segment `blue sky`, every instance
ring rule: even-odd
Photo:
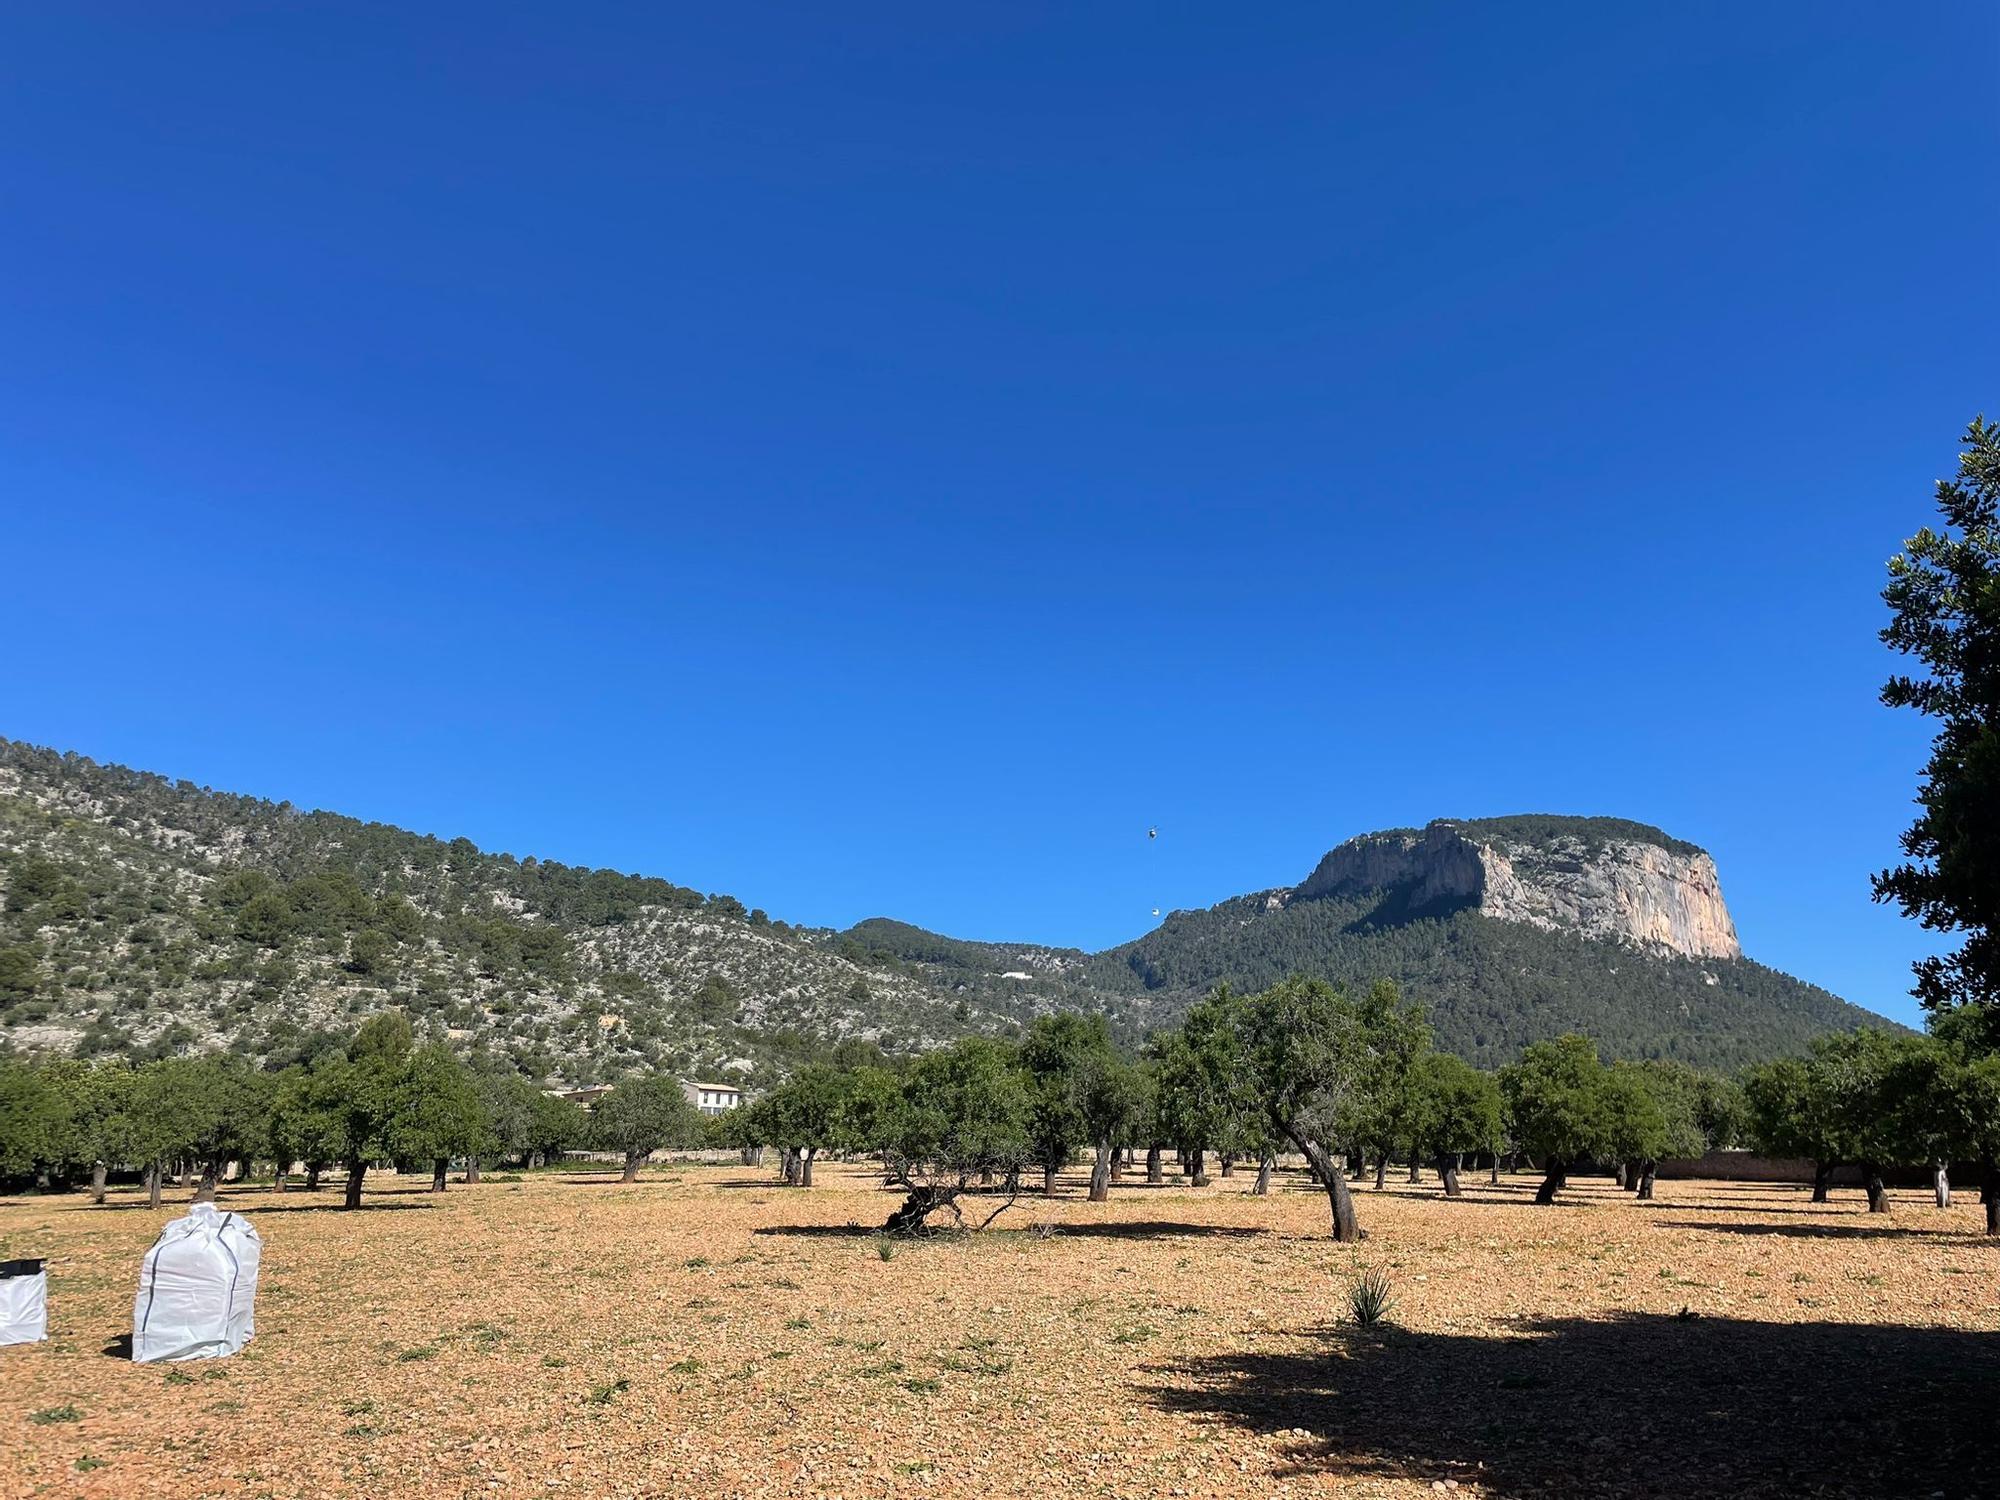
[[[0,36],[0,497],[9,562],[0,604],[0,734],[526,853],[660,874],[816,924],[889,914],[964,936],[1105,946],[1146,929],[1151,912],[1294,881],[1350,833],[1432,818],[1536,810],[1638,817],[1711,848],[1749,953],[1901,1018],[1920,931],[1867,898],[1907,816],[1926,730],[1879,707],[1882,561],[1921,523],[1967,418],[2000,409],[1994,266],[2000,13],[1987,6],[790,8],[458,6],[14,7]]]

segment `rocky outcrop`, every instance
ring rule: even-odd
[[[1377,891],[1398,896],[1409,910],[1476,906],[1484,916],[1695,957],[1738,958],[1741,951],[1711,857],[1691,846],[1591,834],[1588,820],[1577,819],[1575,832],[1563,831],[1560,820],[1539,820],[1534,838],[1491,836],[1472,825],[1439,820],[1422,829],[1362,835],[1329,852],[1309,878],[1290,893],[1292,901]]]

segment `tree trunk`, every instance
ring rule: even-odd
[[[1196,1187],[1204,1187],[1210,1184],[1205,1165],[1205,1152],[1199,1148],[1192,1150],[1190,1159],[1191,1165],[1190,1185]]]
[[[1651,1201],[1654,1196],[1654,1184],[1658,1164],[1656,1160],[1647,1159],[1639,1164],[1639,1174],[1635,1191],[1635,1201]]]
[[[1449,1155],[1440,1155],[1437,1164],[1437,1169],[1447,1198],[1457,1198],[1462,1195],[1458,1159]]]
[[[1949,1209],[1952,1204],[1952,1188],[1950,1180],[1948,1162],[1940,1161],[1934,1164],[1934,1193],[1936,1206],[1941,1209]]]
[[[621,1182],[632,1183],[637,1181],[641,1165],[645,1158],[645,1154],[628,1151],[624,1153],[624,1161]]]
[[[309,1193],[317,1192],[320,1187],[320,1180],[322,1169],[322,1163],[315,1161],[307,1163],[305,1190]]]
[[[1862,1164],[1868,1201],[1868,1212],[1872,1214],[1886,1214],[1891,1212],[1890,1202],[1880,1174],[1879,1164],[1870,1162]]]
[[[1378,1191],[1384,1190],[1386,1182],[1386,1173],[1388,1162],[1388,1152],[1384,1150],[1377,1155],[1374,1187]]]
[[[1491,1185],[1496,1186],[1500,1185],[1500,1158],[1496,1151],[1491,1160],[1489,1170],[1489,1181]]]
[[[1412,1184],[1420,1183],[1420,1147],[1413,1145],[1410,1154],[1408,1168],[1408,1181]]]
[[[809,1189],[813,1187],[813,1168],[818,1146],[806,1147],[801,1154],[799,1185],[803,1188]]]
[[[1045,1164],[1043,1170],[1043,1194],[1045,1198],[1055,1198],[1057,1191],[1057,1167]]]
[[[1125,1168],[1123,1151],[1118,1148],[1113,1148],[1110,1158],[1110,1180],[1122,1180]]]
[[[1108,1142],[1101,1142],[1096,1146],[1095,1157],[1091,1173],[1088,1200],[1092,1202],[1107,1201],[1111,1149]]]
[[[745,1146],[740,1148],[740,1164],[747,1167],[761,1166],[762,1162],[762,1147]]]
[[[903,1204],[889,1216],[884,1225],[884,1231],[894,1233],[913,1233],[921,1229],[929,1215],[939,1207],[950,1205],[957,1194],[957,1189],[927,1186],[911,1189]]]
[[[1261,1156],[1257,1175],[1252,1190],[1253,1194],[1259,1196],[1268,1195],[1275,1161],[1275,1157],[1268,1151]]]
[[[780,1149],[782,1178],[787,1186],[798,1186],[800,1170],[799,1154],[795,1148],[783,1145]]]
[[[219,1164],[212,1159],[204,1162],[192,1201],[199,1202],[215,1202],[219,1173]]]
[[[438,1157],[433,1160],[432,1191],[441,1193],[447,1190],[448,1158],[444,1157]]]
[[[467,1185],[478,1185],[480,1178],[481,1163],[478,1155],[468,1156],[464,1180]]]
[[[149,1198],[149,1207],[156,1210],[161,1206],[162,1184],[162,1170],[160,1164],[156,1162],[149,1164],[146,1173],[146,1182]]]
[[[1232,1177],[1234,1173],[1235,1159],[1233,1153],[1221,1152],[1218,1156],[1220,1167],[1220,1176],[1226,1179]]]
[[[1985,1212],[1985,1231],[1988,1236],[2000,1236],[2000,1164],[1990,1157],[1981,1163],[1982,1195]]]
[[[1338,1242],[1353,1242],[1362,1238],[1347,1180],[1321,1146],[1289,1128],[1285,1132],[1306,1158],[1313,1174],[1328,1195],[1333,1239]]]
[[[357,1157],[350,1157],[347,1161],[347,1175],[345,1187],[344,1208],[351,1210],[358,1209],[361,1202],[362,1189],[366,1168],[366,1162]]]
[[[102,1204],[105,1200],[106,1194],[107,1164],[102,1161],[93,1163],[91,1177],[91,1201],[95,1204]]]
[[[1146,1163],[1147,1181],[1149,1185],[1161,1185],[1164,1180],[1163,1174],[1162,1149],[1157,1145],[1148,1146]]]
[[[1628,1187],[1636,1187],[1636,1172],[1631,1164],[1621,1160],[1617,1165],[1614,1174],[1614,1183],[1617,1188],[1624,1189]]]
[[[1547,1162],[1545,1179],[1536,1192],[1534,1202],[1539,1205],[1549,1205],[1555,1202],[1556,1196],[1566,1182],[1566,1164],[1559,1159],[1551,1157]]]
[[[1815,1166],[1813,1190],[1811,1200],[1815,1203],[1823,1203],[1829,1200],[1830,1179],[1834,1164],[1829,1161],[1816,1161]]]

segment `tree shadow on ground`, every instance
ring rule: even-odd
[[[1106,1221],[1094,1223],[1065,1223],[1050,1226],[1051,1236],[1061,1238],[1098,1238],[1119,1240],[1182,1239],[1240,1239],[1265,1237],[1274,1234],[1274,1230],[1263,1227],[1244,1227],[1162,1221]]]
[[[247,1203],[237,1196],[225,1193],[216,1200],[216,1207],[223,1212],[236,1212],[259,1217],[276,1213],[317,1212],[371,1212],[430,1209],[436,1206],[435,1195],[427,1194],[423,1200],[394,1199],[387,1201],[364,1201],[357,1209],[348,1210],[342,1202],[312,1203],[286,1203],[262,1199],[254,1203]],[[113,1202],[91,1206],[90,1212],[148,1211],[179,1216],[194,1205],[188,1199],[166,1199],[155,1209],[142,1199],[137,1201]]]
[[[131,1361],[133,1349],[133,1335],[128,1333],[118,1335],[100,1351],[101,1356]]]
[[[1652,1221],[1660,1227],[1694,1229],[1735,1235],[1808,1239],[1872,1239],[1921,1238],[1938,1241],[1960,1241],[1968,1243],[1994,1243],[1981,1233],[1948,1226],[1898,1225],[1891,1218],[1889,1222],[1859,1223],[1849,1221],[1820,1223],[1781,1223],[1711,1222],[1694,1219],[1660,1219]]]
[[[1628,1313],[1611,1319],[1554,1320],[1486,1334],[1322,1329],[1293,1352],[1258,1350],[1210,1355],[1152,1367],[1148,1396],[1158,1409],[1220,1421],[1278,1440],[1285,1474],[1459,1480],[1499,1497],[1662,1497],[1992,1495],[2000,1482],[1984,1453],[2000,1376],[2000,1333],[1858,1324],[1782,1324]]]

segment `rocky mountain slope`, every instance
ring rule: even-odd
[[[502,1052],[532,1077],[588,1083],[637,1066],[770,1077],[827,1041],[861,1037],[893,1050],[922,1049],[968,1031],[1006,1032],[1055,1007],[1102,1010],[1133,1044],[1220,981],[1251,989],[1297,971],[1358,983],[1389,976],[1426,1002],[1443,1044],[1482,1064],[1506,1061],[1526,1042],[1570,1028],[1589,1030],[1611,1052],[1725,1066],[1798,1049],[1815,1033],[1877,1019],[1825,992],[1742,958],[1709,856],[1656,830],[1618,820],[1536,817],[1450,822],[1363,836],[1334,849],[1301,884],[1172,915],[1146,936],[1105,953],[952,939],[881,917],[840,932],[793,927],[726,895],[705,895],[660,879],[571,867],[226,793],[0,739],[0,1043],[25,1049],[141,1054],[221,1047],[275,1062],[302,1054],[370,1012],[392,1005],[463,1046]]]

